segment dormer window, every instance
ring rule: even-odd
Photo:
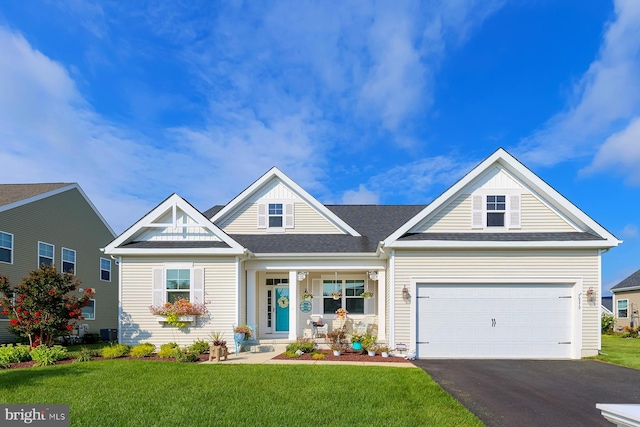
[[[283,228],[283,205],[280,203],[270,203],[268,206],[268,218],[269,228]]]
[[[487,195],[486,202],[486,223],[487,227],[504,227],[505,223],[506,199],[506,195]]]

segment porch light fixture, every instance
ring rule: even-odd
[[[373,271],[373,270],[368,272],[368,276],[371,280],[376,281],[378,280],[378,271]]]
[[[299,271],[297,274],[297,279],[298,281],[302,281],[307,277],[308,273],[307,271]]]
[[[402,291],[403,296],[407,296],[408,292],[408,290],[406,286],[407,285],[403,286]]]

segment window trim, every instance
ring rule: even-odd
[[[617,299],[616,302],[616,318],[621,319],[628,319],[629,317],[629,300],[630,299],[627,298],[623,299]],[[627,311],[627,316],[621,317],[619,315],[620,310],[619,304],[624,301],[626,304],[626,308],[623,309]]]
[[[0,231],[0,233],[10,236],[11,240],[11,248],[4,247],[0,242],[0,248],[4,249],[8,249],[10,253],[10,262],[2,261],[0,259],[0,263],[7,264],[13,264],[14,252],[14,246],[15,242],[14,235],[11,233]]]
[[[283,233],[287,229],[295,229],[295,200],[287,199],[263,199],[257,203],[257,229],[263,229],[267,232]],[[270,215],[269,210],[269,205],[281,205],[283,213]],[[282,226],[270,226],[269,221],[271,217],[282,217]]]
[[[189,294],[188,302],[193,302],[193,289],[194,271],[193,267],[165,267],[164,274],[164,279],[163,286],[164,292],[163,299],[164,303],[169,301],[169,292],[176,293],[185,293],[186,290],[177,288],[178,289],[170,290],[167,288],[168,282],[167,273],[171,270],[189,270],[189,288],[187,289]]]
[[[351,296],[347,297],[346,292],[346,281],[351,280],[362,281],[364,286],[364,291],[372,291],[367,288],[367,278],[363,275],[340,275],[337,280],[339,282],[341,295],[340,300],[341,308],[347,309],[346,301],[348,297],[350,299],[361,298],[364,302],[362,313],[355,313],[349,312],[349,315],[358,316],[364,316],[371,315],[374,313],[368,313],[367,310],[366,299],[364,299],[360,296]],[[336,280],[335,276],[327,275],[322,275],[320,278],[320,289],[321,293],[320,297],[322,306],[321,307],[322,315],[327,316],[336,316],[335,312],[324,312],[324,303],[325,299],[333,299],[333,297],[324,295],[324,287],[325,281],[335,282]]]
[[[62,247],[61,250],[61,270],[63,273],[70,274],[74,276],[77,276],[77,251],[73,249]],[[72,268],[73,273],[69,273],[65,272],[64,265],[66,263],[70,263],[69,261],[65,261],[64,257],[65,251],[65,250],[73,253],[73,256],[74,260],[72,264],[73,264],[73,270]]]
[[[96,320],[96,300],[94,299],[90,299],[88,300],[93,302],[93,318],[88,318],[84,316],[84,314],[82,315],[85,321],[86,320]]]
[[[40,262],[40,258],[47,258],[49,257],[41,256],[40,253],[40,244],[48,245],[52,247],[52,252],[51,263],[50,265],[55,267],[55,245],[42,241],[38,241],[37,250],[37,268],[39,269],[42,263]]]
[[[111,259],[100,257],[99,270],[99,277],[101,281],[107,282],[111,282],[111,276],[112,278],[111,271]],[[109,262],[109,269],[107,270],[102,268],[102,260]],[[107,280],[103,279],[102,276],[102,272],[104,271],[108,271],[109,275],[109,279]]]

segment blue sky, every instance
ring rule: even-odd
[[[427,203],[500,146],[506,149],[625,243],[603,256],[603,287],[607,289],[640,267],[640,2],[633,0],[609,2],[554,1],[278,2],[93,2],[72,0],[0,3],[0,160],[3,182],[78,182],[117,232],[122,231],[175,191],[201,210],[227,202],[275,164],[323,203]]]

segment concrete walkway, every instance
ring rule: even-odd
[[[275,360],[274,357],[286,351],[287,344],[271,344],[258,346],[263,351],[249,352],[247,351],[238,353],[236,356],[234,352],[230,353],[226,361],[219,362],[213,361],[200,362],[206,364],[284,364],[327,365],[335,365],[372,366],[379,366],[405,368],[417,368],[413,363],[396,363],[374,362],[351,362],[347,361],[343,362],[337,361],[311,360]]]

